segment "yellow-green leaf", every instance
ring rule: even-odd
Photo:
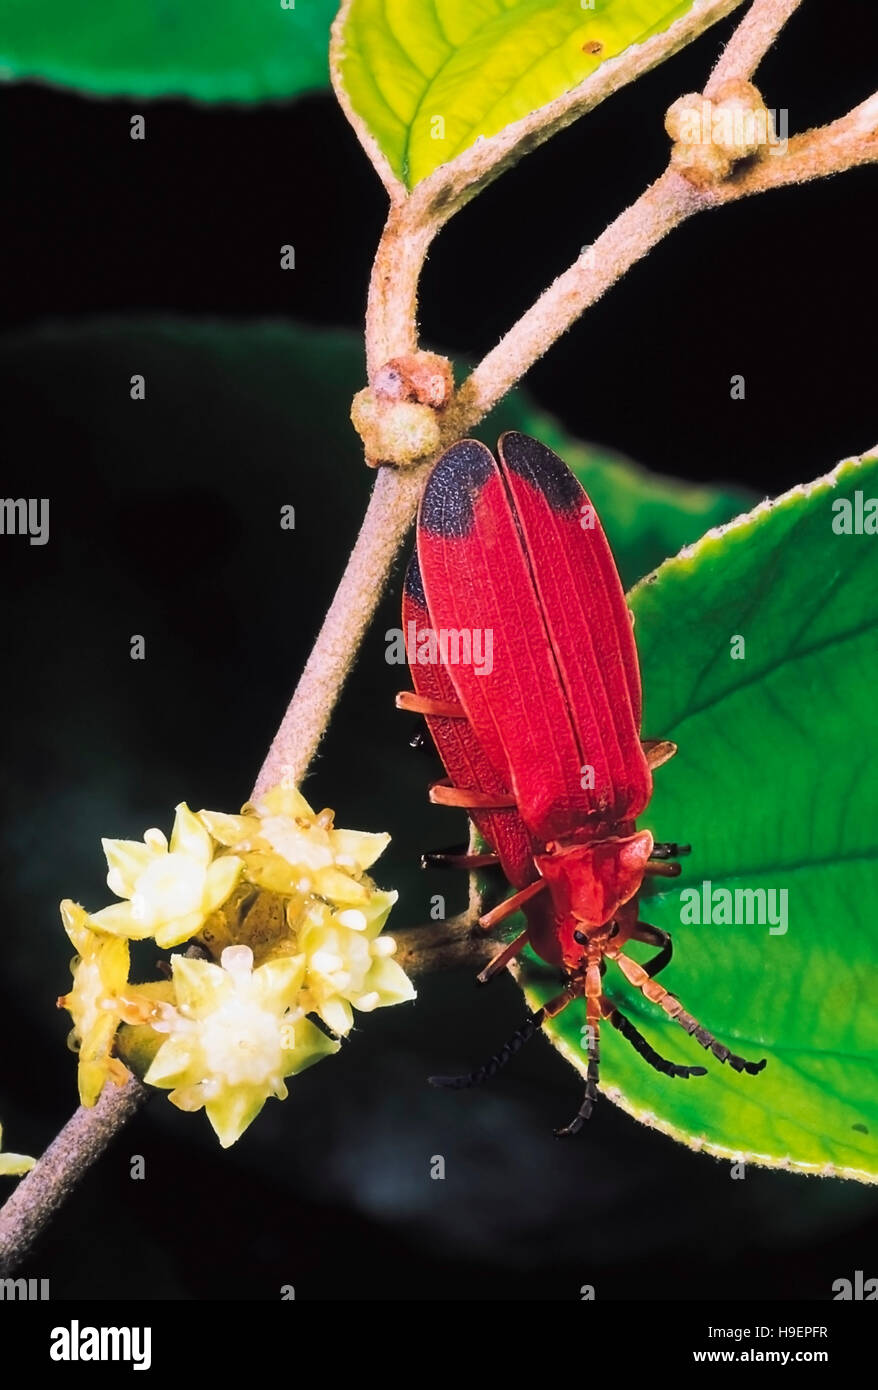
[[[373,137],[396,177],[409,189],[475,143],[480,136],[488,137],[573,91],[603,64],[670,26],[695,8],[710,8],[693,0],[596,0],[586,7],[577,0],[351,0],[343,10],[338,38],[338,77],[354,114]]]

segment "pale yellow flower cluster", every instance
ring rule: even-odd
[[[365,873],[389,842],[389,836],[336,829],[330,810],[316,814],[295,788],[278,787],[237,816],[178,807],[170,843],[159,830],[147,830],[143,842],[104,840],[109,886],[121,901],[90,915],[70,900],[62,903],[62,921],[76,949],[72,990],[58,1002],[74,1017],[72,1042],[79,1054],[79,1090],[84,1105],[94,1105],[107,1080],[123,1081],[128,1071],[114,1054],[120,1022],[150,1025],[155,1044],[144,1082],[170,1090],[170,1100],[184,1110],[204,1109],[224,1147],[236,1141],[270,1096],[286,1098],[285,1080],[337,1049],[354,1024],[354,1014],[415,998],[412,985],[393,957],[396,943],[380,934],[397,894],[378,890]],[[172,1002],[157,999],[155,989],[129,984],[129,942],[148,938],[164,949],[192,942],[202,953],[171,956]]]
[[[29,1171],[34,1165],[36,1160],[32,1157],[10,1152],[2,1152],[2,1126],[0,1126],[0,1176],[19,1176]]]

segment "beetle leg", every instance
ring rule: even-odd
[[[487,931],[523,906],[528,901],[547,887],[546,881],[540,878],[506,900],[496,908],[479,918],[479,925]]]
[[[691,846],[672,842],[661,842],[653,844],[653,849],[645,869],[645,875],[665,877],[678,877],[681,872],[681,866],[675,862],[670,862],[687,855],[691,852]]]
[[[627,980],[640,990],[646,998],[660,1006],[668,1016],[698,1041],[701,1046],[712,1052],[720,1062],[726,1062],[737,1071],[755,1075],[766,1066],[766,1058],[754,1063],[732,1052],[715,1038],[713,1034],[683,1009],[681,1002],[662,986],[652,979],[643,967],[620,951],[610,950],[606,953],[616,960]]]
[[[452,786],[447,778],[433,783],[428,790],[428,800],[434,804],[469,809],[506,809],[516,807],[515,797],[508,793],[491,793]]]
[[[685,1078],[707,1074],[707,1069],[699,1066],[691,1066],[674,1063],[663,1057],[653,1048],[629,1019],[616,1008],[606,996],[602,996],[600,1001],[602,1014],[653,1068],[666,1075]]]
[[[446,702],[419,695],[411,691],[398,692],[395,701],[396,708],[409,712],[437,718],[465,718],[465,714],[461,705],[456,702]]]
[[[666,740],[648,740],[641,740],[641,744],[648,766],[651,771],[661,766],[672,758],[678,752],[676,743]]]
[[[479,984],[484,984],[488,982],[512,959],[522,950],[527,943],[530,928],[526,928],[520,935],[501,949],[489,962],[476,978]]]
[[[598,1097],[600,1050],[600,1026],[601,1012],[600,1001],[602,994],[600,970],[602,947],[592,944],[589,949],[585,980],[587,1034],[587,1065],[585,1094],[581,1105],[575,1117],[568,1125],[554,1131],[555,1137],[571,1137],[577,1134],[590,1117]]]
[[[660,953],[642,966],[648,977],[653,978],[669,964],[673,953],[673,942],[670,934],[647,923],[638,921],[629,939],[635,940],[661,948]]]
[[[425,853],[421,858],[421,867],[425,869],[430,868],[441,868],[473,870],[494,865],[500,861],[495,852],[477,853],[471,853],[467,851],[466,846],[462,846],[460,850],[454,849],[443,851]]]

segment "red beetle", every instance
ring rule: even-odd
[[[563,462],[542,443],[512,431],[499,439],[499,462],[481,442],[464,439],[441,456],[427,484],[419,511],[416,550],[404,581],[403,622],[414,689],[397,697],[398,706],[423,715],[449,776],[429,789],[431,802],[466,808],[491,852],[426,856],[424,861],[471,869],[499,863],[517,893],[480,920],[486,930],[520,908],[528,925],[477,977],[485,983],[528,944],[543,960],[562,969],[562,993],[531,1016],[494,1058],[466,1076],[430,1078],[436,1086],[475,1086],[494,1074],[542,1024],[581,995],[586,999],[588,1055],[586,1094],[577,1116],[558,1135],[576,1134],[598,1098],[600,1021],[607,1018],[657,1070],[675,1078],[705,1074],[705,1068],[680,1065],[662,1058],[602,991],[607,961],[722,1062],[755,1075],[766,1063],[745,1061],[720,1043],[654,977],[671,959],[671,937],[638,918],[638,894],[645,875],[677,876],[686,846],[654,842],[651,832],[635,828],[652,795],[652,772],[677,752],[671,742],[641,739],[641,685],[632,619],[606,538],[587,495]],[[659,953],[643,967],[623,951],[629,939],[658,946]]]

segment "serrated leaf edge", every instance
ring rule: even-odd
[[[491,181],[521,157],[598,105],[603,100],[671,56],[738,7],[744,0],[694,0],[690,10],[666,29],[606,61],[592,74],[567,92],[466,149],[409,188],[395,172],[365,120],[355,109],[344,84],[345,26],[355,0],[343,0],[330,31],[330,77],[336,97],[394,204],[403,203],[416,192],[427,208],[443,208],[443,222],[470,198],[480,183]]]
[[[854,1180],[869,1185],[878,1185],[878,1173],[832,1164],[810,1164],[787,1157],[779,1158],[771,1155],[754,1153],[743,1149],[735,1150],[714,1143],[704,1136],[692,1135],[661,1119],[648,1109],[642,1109],[630,1102],[618,1086],[600,1087],[600,1094],[637,1121],[664,1134],[695,1152],[702,1152],[719,1159],[750,1164],[759,1167],[788,1171],[815,1177],[833,1177]],[[587,1068],[578,1054],[562,1035],[545,1033],[546,1040],[584,1078]],[[539,1007],[541,1000],[517,980],[527,1002],[533,1010]],[[518,971],[510,970],[516,977]]]
[[[772,1169],[789,1171],[815,1177],[837,1177],[871,1185],[878,1185],[878,1174],[866,1170],[832,1164],[812,1164],[793,1159],[732,1149],[712,1142],[706,1136],[690,1134],[629,1101],[619,1086],[600,1087],[600,1093],[637,1121],[664,1134],[695,1152],[702,1152],[716,1158]],[[630,590],[633,596],[644,585],[651,584],[670,568],[697,558],[712,543],[720,542],[731,533],[763,519],[779,508],[810,497],[821,491],[831,491],[848,471],[878,464],[878,444],[862,454],[843,459],[828,473],[808,483],[798,484],[774,500],[767,498],[749,511],[719,526],[710,528],[698,542],[684,547],[677,556],[667,560]],[[580,1075],[585,1076],[587,1068],[582,1062],[582,1058],[560,1033],[545,1033],[546,1040]],[[541,1000],[520,982],[518,964],[512,961],[508,968],[532,1010],[538,1008]]]

